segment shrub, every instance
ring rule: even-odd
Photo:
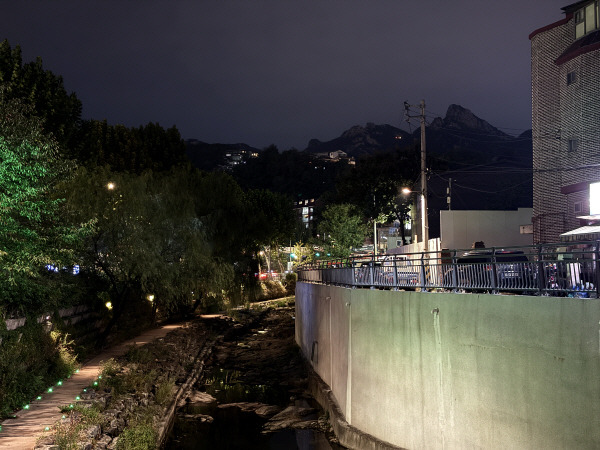
[[[296,284],[297,280],[297,274],[292,272],[285,274],[284,284],[288,295],[294,295],[295,293]]]
[[[117,450],[151,450],[156,448],[157,433],[153,425],[151,416],[147,416],[134,421],[120,434],[117,446]]]
[[[158,404],[165,407],[172,398],[173,388],[175,385],[174,380],[169,379],[159,384],[155,394],[155,399]]]
[[[21,408],[38,394],[54,384],[59,380],[68,376],[76,369],[76,356],[72,353],[71,346],[72,342],[68,341],[67,336],[56,332],[50,334],[45,331],[42,326],[34,322],[30,325],[26,325],[14,331],[0,333],[3,340],[0,346],[0,417],[9,417],[13,411]]]

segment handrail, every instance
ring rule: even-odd
[[[361,287],[391,289],[418,289],[425,291],[432,289],[450,291],[507,292],[543,295],[556,295],[600,298],[600,240],[569,243],[541,244],[528,246],[495,247],[471,249],[445,249],[437,251],[374,256],[358,256],[317,261],[297,267],[298,281],[340,285],[357,288]]]

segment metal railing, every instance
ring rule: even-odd
[[[534,246],[475,249],[458,249],[435,252],[324,260],[301,266],[297,269],[299,281],[319,283],[361,288],[377,288],[386,289],[467,291],[501,293],[505,292],[599,298],[600,284],[600,241],[563,244],[543,244]]]

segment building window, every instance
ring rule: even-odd
[[[567,85],[570,85],[576,82],[577,78],[576,73],[575,71],[570,71],[572,72],[567,73]]]
[[[568,142],[568,150],[569,152],[573,152],[577,151],[579,140],[577,139],[569,139]]]
[[[583,209],[583,202],[581,201],[576,201],[578,202],[574,202],[574,212],[575,214],[580,213],[582,213]]]
[[[599,16],[598,7],[598,0],[589,3],[583,8],[582,8],[575,13],[575,37],[577,39],[599,28],[599,24],[598,17]]]

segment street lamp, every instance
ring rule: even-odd
[[[423,248],[423,252],[428,252],[428,247],[429,235],[427,203],[426,198],[423,191],[415,191],[405,187],[400,190],[403,194],[407,195],[411,193],[416,193],[420,194],[421,206],[421,222],[422,234]]]

